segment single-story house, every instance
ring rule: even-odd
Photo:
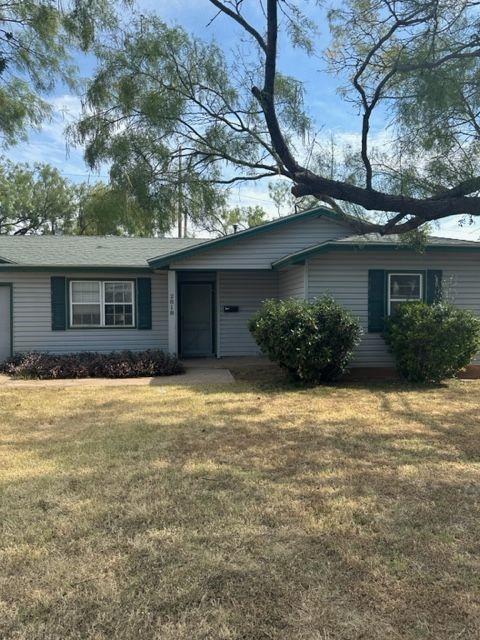
[[[247,329],[248,320],[265,299],[294,297],[308,300],[328,293],[359,317],[365,332],[351,367],[390,367],[393,363],[381,336],[384,317],[406,299],[435,300],[441,286],[455,304],[480,314],[480,242],[431,237],[423,252],[416,252],[394,237],[356,236],[348,221],[327,208],[321,207],[282,218],[218,239],[33,236],[0,236],[0,361],[15,352],[40,351],[63,353],[90,350],[105,352],[113,350],[157,348],[186,357],[257,356],[259,350]]]

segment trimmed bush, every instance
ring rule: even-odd
[[[430,305],[420,302],[409,302],[400,306],[395,315],[387,320],[385,339],[395,359],[397,369],[403,377],[412,382],[437,382],[455,376],[470,363],[475,354],[480,350],[480,319],[472,312],[460,309],[449,303],[441,302]]]
[[[290,373],[294,378],[310,383],[329,382],[338,379],[345,371],[355,348],[359,343],[362,331],[358,321],[353,315],[328,296],[312,302],[292,299],[282,300],[267,300],[249,323],[249,329],[263,353]]]
[[[123,351],[106,354],[88,352],[60,355],[36,352],[15,355],[1,365],[2,372],[16,378],[31,379],[49,379],[90,378],[102,377],[109,378],[124,378],[174,375],[184,373],[183,365],[174,357],[159,350],[147,350],[142,352]]]

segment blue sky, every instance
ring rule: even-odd
[[[360,119],[353,106],[347,104],[337,96],[338,80],[325,73],[325,65],[320,55],[308,57],[289,46],[285,41],[281,41],[279,67],[284,72],[295,76],[304,82],[309,112],[321,134],[327,138],[332,134],[341,147],[345,143],[357,144],[359,137]],[[31,131],[28,141],[8,150],[5,155],[15,161],[35,162],[48,162],[55,166],[67,177],[74,181],[88,181],[108,180],[108,167],[98,174],[90,172],[84,162],[82,149],[67,147],[63,129],[80,113],[80,98],[63,87],[57,87],[55,93],[49,97],[54,109],[52,121],[45,124],[40,132]],[[187,30],[207,39],[213,38],[226,50],[230,50],[241,34],[235,24],[226,17],[218,16],[211,26],[207,25],[216,12],[208,0],[137,0],[134,12],[146,14],[154,10],[165,22],[181,24]],[[232,204],[261,205],[273,216],[275,211],[273,204],[268,196],[267,182],[257,184],[247,183],[232,190]],[[473,226],[459,227],[457,219],[450,219],[442,223],[436,234],[475,240],[480,239],[480,221]],[[329,4],[315,10],[321,28],[318,37],[318,49],[319,53],[328,45],[329,37],[325,17]],[[79,56],[76,61],[83,77],[88,77],[95,67],[95,60],[90,56]],[[373,130],[373,137],[377,144],[387,144],[388,134],[382,121],[376,121]],[[259,8],[260,4],[255,1],[250,6]]]

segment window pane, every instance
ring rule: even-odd
[[[112,326],[114,323],[114,305],[105,305],[105,325]]]
[[[133,309],[132,305],[114,304],[107,304],[105,307],[105,326],[129,326],[133,324]]]
[[[100,283],[95,281],[77,281],[72,283],[72,303],[100,303]]]
[[[132,303],[133,301],[133,283],[125,283],[124,290],[124,302],[128,303]]]
[[[411,299],[420,299],[420,274],[403,275],[393,274],[390,277],[390,297],[396,299],[398,298],[406,300]]]
[[[114,294],[113,287],[110,285],[106,284],[105,287],[105,303],[110,303],[114,301]]]
[[[132,296],[133,288],[133,283],[129,282],[117,282],[113,283],[105,283],[105,302],[108,303],[114,302],[117,303],[125,303],[123,302],[131,303],[133,300]]]
[[[72,304],[72,324],[76,326],[96,326],[100,325],[100,305],[90,304]]]

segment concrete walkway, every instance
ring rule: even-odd
[[[228,356],[220,358],[211,357],[209,358],[194,358],[180,359],[186,368],[197,368],[220,369],[238,368],[249,367],[249,368],[277,366],[275,363],[273,363],[264,356]]]
[[[149,386],[182,386],[216,384],[226,384],[235,382],[234,378],[228,369],[191,367],[186,367],[186,373],[180,375],[156,377],[128,378],[121,379],[99,378],[91,378],[48,380],[16,380],[0,374],[0,389],[19,388],[77,387],[103,387],[124,386],[128,387]]]

